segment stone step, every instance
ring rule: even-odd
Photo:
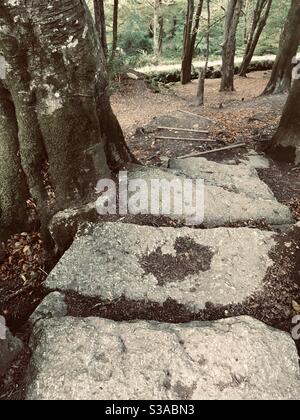
[[[208,118],[200,116],[188,112],[176,111],[171,113],[173,114],[162,115],[154,118],[150,123],[143,127],[143,131],[148,134],[158,131],[158,127],[173,127],[188,129],[209,130],[214,124],[214,122]]]
[[[204,217],[202,225],[210,228],[251,221],[259,223],[263,221],[274,227],[293,224],[293,218],[288,207],[278,202],[266,184],[260,180],[254,168],[244,164],[236,165],[220,164],[201,158],[194,158],[185,160],[174,160],[169,164],[173,170],[154,167],[137,167],[129,173],[129,180],[141,180],[146,181],[147,188],[150,190],[152,180],[164,180],[170,182],[177,182],[182,186],[185,179],[204,179]],[[193,216],[188,209],[186,214],[184,210],[181,216],[172,211],[170,217],[185,223]],[[144,206],[142,214],[149,214],[152,202],[150,197]],[[163,202],[161,197],[160,203],[161,207]]]
[[[179,325],[148,322],[118,323],[98,318],[65,318],[40,321],[34,328],[31,340],[32,357],[29,368],[27,400],[182,400],[229,400],[300,399],[300,379],[297,352],[290,335],[275,330],[252,318],[242,317],[215,322],[197,322]]]
[[[272,232],[246,228],[221,228],[205,230],[186,228],[158,228],[121,223],[106,223],[98,225],[91,225],[84,236],[77,237],[70,248],[47,278],[44,286],[50,291],[55,290],[75,293],[88,297],[96,297],[105,301],[115,301],[122,297],[131,301],[150,301],[162,305],[170,299],[184,306],[189,312],[197,312],[205,308],[207,302],[216,305],[240,304],[253,294],[262,292],[264,285],[264,279],[269,269],[274,263],[269,255],[276,244],[278,235]]]
[[[170,160],[168,168],[134,166],[128,173],[128,183],[132,181],[138,182],[143,181],[144,185],[140,190],[148,190],[149,194],[146,198],[141,200],[145,202],[138,214],[129,212],[123,216],[131,223],[136,223],[136,221],[129,218],[154,218],[159,225],[162,221],[161,215],[171,224],[175,222],[180,225],[201,225],[208,228],[248,224],[255,225],[267,224],[276,229],[286,229],[294,223],[290,208],[278,202],[270,189],[259,177],[255,168],[268,167],[269,161],[250,150],[243,158],[241,164],[219,163],[210,161],[204,158],[176,159]],[[118,219],[121,215],[99,215],[96,208],[96,203],[92,202],[87,205],[77,209],[70,209],[57,213],[53,218],[50,225],[50,230],[57,245],[61,251],[65,251],[71,243],[81,222],[87,221],[94,222],[108,218]],[[184,189],[184,181],[193,179],[194,187],[196,179],[203,179],[204,185],[203,208],[199,205],[196,211],[186,208],[179,215],[174,210],[172,204],[174,193],[170,185],[175,182]],[[171,210],[168,214],[151,212],[154,202],[154,208],[162,208],[167,196],[171,198]],[[150,188],[154,180],[160,181],[160,189],[164,194],[164,198],[150,195]],[[128,198],[135,196],[135,192],[128,191]],[[144,224],[151,224],[151,220],[144,220]],[[200,217],[193,217],[199,213]]]
[[[265,183],[261,181],[253,165],[252,161],[245,160],[244,163],[238,164],[229,164],[219,163],[207,160],[208,159],[197,157],[199,158],[177,159],[171,159],[169,163],[169,168],[175,171],[176,174],[185,176],[193,179],[200,178],[204,180],[206,185],[215,186],[220,187],[237,194],[244,194],[255,199],[259,198],[269,200],[275,200],[274,195],[270,189]],[[253,157],[256,155],[251,155],[247,158]]]

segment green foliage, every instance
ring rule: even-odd
[[[265,29],[262,35],[256,51],[257,55],[272,54],[277,54],[278,48],[281,32],[284,26],[287,15],[290,7],[291,1],[289,0],[273,0],[273,3],[270,15]]]
[[[152,51],[152,40],[149,35],[149,30],[147,27],[147,20],[142,18],[144,17],[134,11],[124,22],[119,33],[119,47],[127,54],[131,56],[140,55],[143,51],[150,54]]]
[[[155,57],[153,53],[153,43],[154,0],[141,1],[137,0],[120,0],[119,23],[119,36],[118,45],[122,52],[116,57],[113,74],[125,68],[159,62],[164,63],[179,62],[182,55],[182,47],[186,8],[186,0],[162,0],[162,4],[159,9],[159,14],[164,18],[163,50],[161,57]],[[279,39],[290,5],[291,0],[273,0],[270,16],[256,50],[255,55],[276,54],[278,50]],[[212,26],[210,30],[211,41],[211,58],[219,58],[221,54],[223,39],[224,13],[224,0],[211,0],[211,18]],[[254,8],[257,0],[248,0],[245,4],[245,8],[240,20],[237,35],[237,56],[243,56],[246,38],[250,28]],[[206,22],[205,3],[202,15],[195,53],[196,57],[201,57],[205,51]],[[112,0],[105,0],[108,41],[111,45],[112,33]],[[93,1],[89,0],[91,6]]]

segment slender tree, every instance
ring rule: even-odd
[[[114,0],[113,13],[113,36],[111,53],[110,60],[111,64],[114,61],[117,48],[118,44],[118,26],[119,6],[119,0]]]
[[[244,44],[246,47],[248,42],[250,30],[250,20],[249,15],[250,17],[251,13],[252,0],[244,0],[244,8],[243,12],[244,22]]]
[[[221,86],[220,91],[234,91],[234,63],[236,47],[236,34],[240,16],[241,14],[243,4],[243,0],[229,0],[227,9],[226,14],[225,22],[224,39],[222,55],[222,73]]]
[[[294,82],[284,109],[281,121],[277,132],[273,138],[271,143],[267,151],[271,156],[277,160],[292,162],[300,165],[300,76]]]
[[[170,32],[170,36],[169,34],[170,39],[173,39],[175,37],[178,23],[178,19],[177,16],[173,16],[172,21],[172,26]]]
[[[101,45],[106,59],[108,58],[108,49],[106,31],[106,21],[105,16],[104,1],[102,0],[94,0],[94,7],[95,19],[96,29],[98,33]]]
[[[45,160],[49,165],[49,176],[56,200],[56,207],[53,211],[86,202],[99,177],[109,174],[109,168],[116,169],[134,160],[125,143],[122,131],[118,122],[112,111],[109,99],[107,77],[104,64],[104,55],[97,35],[92,17],[85,3],[81,0],[36,0],[30,3],[26,0],[11,1],[5,0],[0,2],[0,50],[3,55],[4,69],[1,73],[2,80],[0,86],[0,121],[1,143],[0,149],[1,163],[0,180],[0,228],[2,233],[15,228],[11,223],[17,221],[21,225],[25,199],[30,195],[35,200],[41,221],[45,227],[50,211],[47,206],[47,193],[41,174]],[[12,202],[12,198],[20,200],[19,209]]]
[[[163,45],[164,27],[164,18],[161,13],[162,0],[154,0],[153,7],[153,26],[152,24],[153,32],[153,49],[154,53],[156,56],[160,56],[162,52]]]
[[[208,66],[210,51],[210,37],[211,19],[211,15],[210,0],[206,0],[207,12],[207,21],[206,40],[206,44],[205,63],[204,68],[199,72],[199,76],[197,94],[197,100],[196,104],[199,106],[203,106],[204,104],[205,81]]]
[[[153,50],[155,55],[157,55],[159,54],[158,50],[159,50],[158,44],[159,20],[159,14],[160,0],[154,0],[153,11]]]
[[[158,55],[161,55],[163,51],[163,47],[164,29],[164,18],[163,16],[159,16],[158,25],[159,23],[159,28],[158,45]]]
[[[255,50],[261,35],[266,24],[269,16],[272,4],[272,0],[257,0],[255,9],[253,14],[253,18],[251,30],[248,39],[243,59],[239,72],[239,75],[245,77],[249,66],[253,57]]]
[[[300,41],[300,0],[292,0],[291,5],[280,41],[279,49],[272,72],[270,79],[263,93],[264,95],[281,93],[289,91],[291,84],[293,65],[293,59],[296,55]]]
[[[184,30],[183,51],[182,63],[181,72],[181,83],[186,84],[191,81],[192,65],[196,42],[200,24],[200,20],[202,12],[204,0],[199,0],[197,8],[195,13],[195,7],[194,0],[187,0],[187,9],[185,26]]]

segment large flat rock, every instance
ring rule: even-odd
[[[256,171],[251,165],[250,161],[242,164],[234,165],[219,163],[207,160],[208,159],[197,157],[199,158],[175,159],[171,159],[169,165],[170,168],[175,170],[179,175],[181,174],[194,179],[200,178],[204,180],[206,185],[221,187],[232,192],[244,194],[255,199],[259,198],[269,200],[276,200],[271,190],[265,183],[260,180]]]
[[[189,129],[193,129],[208,130],[214,123],[212,120],[206,117],[198,116],[191,113],[187,113],[178,111],[176,111],[169,114],[156,117],[147,125],[143,128],[147,132],[151,132],[155,131],[160,127],[168,127]]]
[[[240,165],[226,165],[208,161],[205,159],[198,162],[198,158],[189,162],[177,160],[172,163],[173,170],[168,170],[155,167],[138,167],[129,174],[129,179],[140,179],[146,181],[149,189],[152,181],[157,179],[161,180],[172,181],[176,180],[183,185],[184,179],[203,179],[205,187],[204,190],[204,219],[202,224],[207,227],[215,227],[224,226],[228,224],[252,221],[259,222],[264,221],[273,226],[278,226],[292,224],[293,220],[291,213],[288,207],[278,202],[266,184],[261,181],[253,168],[244,164]],[[172,218],[185,222],[189,220],[193,214],[189,212],[178,215],[173,211],[168,215]],[[151,207],[151,196],[143,211],[145,215]]]
[[[116,323],[108,320],[93,318],[80,319],[68,318],[41,321],[35,326],[31,341],[31,346],[33,353],[29,370],[27,400],[34,400],[195,400],[227,400],[300,399],[300,382],[297,352],[294,344],[289,335],[275,330],[251,318],[241,317],[210,323],[197,322],[183,325],[162,324],[146,322],[124,323]]]
[[[209,228],[239,224],[258,223],[265,222],[275,228],[285,228],[293,224],[293,218],[288,207],[278,202],[267,185],[259,179],[255,167],[266,167],[268,161],[253,152],[249,152],[242,164],[222,164],[210,161],[204,158],[176,159],[170,161],[170,168],[147,167],[135,166],[128,174],[129,181],[143,181],[145,187],[141,188],[143,192],[149,191],[137,212],[121,213],[131,222],[135,222],[131,217],[139,216],[140,214],[157,218],[157,224],[160,224],[159,216],[166,216],[169,223],[174,221],[182,225],[202,225]],[[65,210],[58,213],[53,217],[50,226],[51,233],[58,247],[63,251],[71,245],[77,230],[82,223],[89,222],[97,223],[102,216],[98,215],[96,203],[92,202],[83,207]],[[202,179],[204,183],[204,194],[201,200],[201,204],[196,212],[191,205],[183,206],[183,211],[177,213],[172,206],[172,201],[174,197],[174,193],[171,187],[175,183],[184,188],[184,182],[191,179],[195,184],[197,179]],[[158,180],[160,184],[159,191],[159,196],[150,194],[152,182]],[[157,208],[162,209],[166,203],[171,205],[169,210],[157,212]],[[128,192],[128,197],[131,199],[135,192]],[[248,160],[253,157],[254,162]],[[113,213],[112,217],[119,217]]]
[[[117,299],[123,296],[129,300],[150,301],[162,304],[170,298],[185,306],[190,311],[198,311],[204,308],[207,301],[216,305],[225,305],[242,302],[254,293],[263,289],[263,281],[268,269],[273,263],[269,254],[276,242],[276,235],[271,232],[245,228],[222,228],[206,230],[183,228],[158,228],[121,223],[106,223],[102,225],[91,225],[88,234],[77,238],[50,274],[45,283],[47,289],[76,292],[84,296],[95,297],[110,301]]]

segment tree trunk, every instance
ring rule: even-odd
[[[266,23],[269,16],[272,4],[272,0],[257,0],[256,7],[254,11],[253,21],[252,26],[246,47],[245,52],[239,73],[240,76],[245,77],[255,51],[257,45]]]
[[[186,19],[185,29],[184,30],[183,53],[181,75],[181,83],[186,84],[191,81],[192,65],[196,42],[199,29],[200,21],[203,5],[204,0],[199,0],[198,6],[196,11],[195,18],[194,17],[195,8],[194,4],[194,0],[188,0]]]
[[[208,67],[209,58],[210,52],[210,35],[211,19],[211,15],[210,0],[206,0],[207,6],[207,23],[206,44],[206,49],[205,62],[204,69],[199,72],[199,78],[198,83],[197,96],[196,105],[199,106],[203,106],[204,104],[205,84],[205,80]]]
[[[26,178],[23,172],[20,159],[18,155],[19,150],[18,139],[18,129],[17,125],[14,105],[12,101],[10,93],[6,90],[1,81],[0,86],[0,134],[1,138],[0,147],[0,159],[1,163],[0,176],[0,240],[6,240],[8,236],[14,231],[19,231],[27,229],[27,216],[26,201],[30,196],[26,181]]]
[[[191,80],[191,68],[189,64],[192,60],[190,57],[190,46],[192,31],[194,12],[194,0],[187,0],[187,7],[186,20],[184,29],[183,48],[183,53],[181,73],[181,82],[183,85],[189,83]]]
[[[300,164],[300,79],[296,79],[294,83],[285,106],[279,128],[276,134],[273,138],[271,144],[266,152],[276,160],[291,162],[298,164]]]
[[[111,64],[114,61],[118,43],[118,20],[119,6],[119,2],[118,0],[114,0],[113,17],[113,35],[112,48],[110,60]]]
[[[249,25],[249,15],[251,12],[251,7],[250,0],[245,0],[244,3],[244,44],[246,47],[249,39],[249,34],[250,30]]]
[[[158,46],[158,54],[161,55],[163,51],[163,47],[164,29],[164,19],[161,15],[159,18],[158,24],[159,22],[159,29]]]
[[[88,201],[98,179],[109,174],[109,166],[116,168],[134,160],[125,143],[121,128],[112,112],[109,101],[107,77],[104,57],[91,15],[85,3],[80,0],[62,0],[58,1],[38,0],[30,3],[26,0],[0,4],[0,48],[3,53],[6,64],[6,71],[3,81],[4,86],[11,98],[15,117],[15,131],[2,119],[1,129],[7,138],[18,136],[11,144],[11,149],[1,153],[12,153],[11,159],[14,163],[12,170],[17,170],[18,166],[16,148],[18,148],[22,167],[27,179],[25,185],[20,182],[19,195],[26,196],[26,184],[28,184],[31,196],[35,199],[42,224],[46,224],[52,211],[83,203]],[[48,209],[47,204],[47,194],[41,173],[42,166],[46,159],[49,163],[49,173],[56,200],[56,209]],[[13,178],[8,172],[1,171],[0,185],[5,182],[5,177]],[[12,192],[15,185],[10,181]]]
[[[106,25],[105,12],[103,0],[94,0],[94,6],[95,18],[96,30],[97,30],[100,41],[101,46],[106,59],[108,58],[108,49],[106,31]]]
[[[153,13],[154,11],[153,20],[153,50],[155,55],[158,56],[160,55],[160,46],[161,26],[161,19],[160,12],[161,0],[154,0],[154,8]]]
[[[170,33],[170,39],[173,39],[175,37],[177,29],[178,21],[178,20],[176,16],[174,16],[172,20],[172,27]]]
[[[265,95],[283,93],[289,91],[291,85],[293,65],[293,59],[296,55],[300,41],[300,0],[292,0],[291,6],[283,32],[280,41],[279,50],[272,72],[270,80],[263,93]]]
[[[225,23],[224,40],[222,56],[222,70],[221,68],[222,75],[221,86],[220,91],[234,91],[234,63],[236,47],[236,34],[240,16],[242,9],[243,4],[243,0],[229,0],[226,16]]]

